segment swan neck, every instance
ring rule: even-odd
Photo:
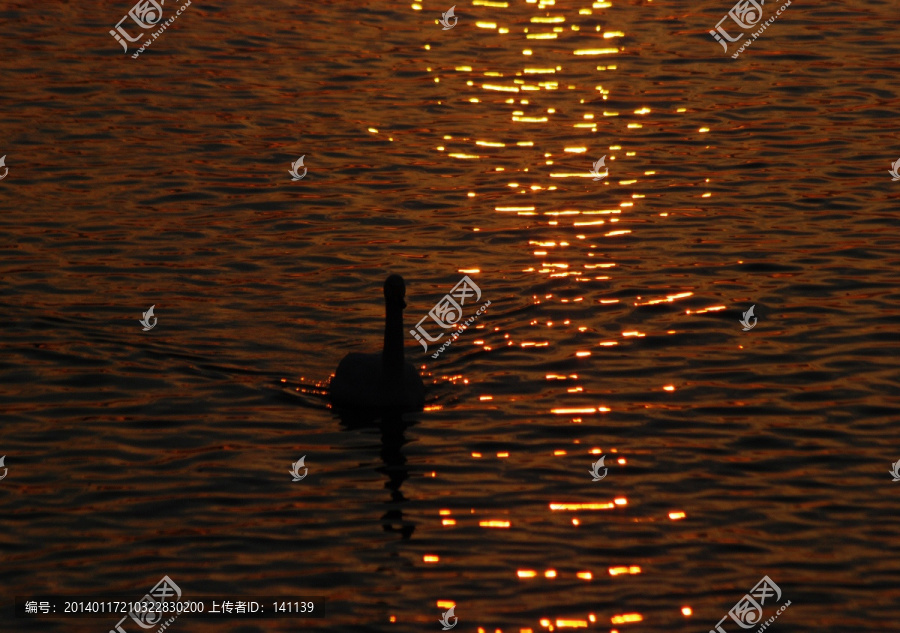
[[[404,363],[403,334],[402,315],[404,310],[398,305],[389,305],[386,308],[384,343],[383,354],[382,354],[384,369],[387,375],[397,377],[402,376]]]

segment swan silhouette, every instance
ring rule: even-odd
[[[381,353],[366,354],[360,353],[349,353],[340,362],[329,387],[329,397],[334,407],[344,409],[382,409],[421,410],[424,405],[425,387],[418,372],[412,364],[404,362],[403,330],[402,317],[405,306],[405,282],[400,275],[393,274],[388,276],[384,284],[386,311],[383,349]]]

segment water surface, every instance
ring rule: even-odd
[[[320,619],[252,621],[178,619],[171,631],[440,631],[440,614],[454,604],[460,630],[708,631],[766,574],[792,602],[772,631],[892,631],[900,613],[896,485],[888,472],[898,453],[898,186],[886,172],[897,158],[896,13],[891,2],[794,3],[736,60],[707,34],[731,7],[714,1],[456,4],[457,26],[445,31],[437,21],[449,5],[195,2],[135,60],[107,33],[131,7],[8,3],[0,10],[5,46],[0,148],[10,172],[0,183],[0,290],[5,308],[0,372],[7,477],[1,482],[4,609],[14,594],[142,595],[166,574],[190,595],[315,596]],[[429,407],[386,432],[340,420],[318,394],[344,353],[378,349],[383,321],[381,284],[390,271],[407,279],[407,330],[468,274],[492,305],[437,361],[408,336],[407,358],[421,367],[430,391]],[[108,631],[116,619],[9,621],[2,630]],[[309,475],[292,483],[289,467],[304,454]],[[145,333],[137,321],[152,304],[159,324]],[[286,172],[301,154],[309,172],[298,182]],[[604,454],[608,476],[593,483],[590,465]],[[754,304],[758,324],[745,333],[738,320]],[[595,182],[588,170],[603,155],[609,175]]]

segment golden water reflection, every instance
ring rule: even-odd
[[[618,63],[591,64],[592,58],[617,56],[625,49],[614,42],[626,37],[626,32],[598,23],[612,3],[600,1],[573,8],[556,7],[554,0],[526,0],[544,14],[510,16],[502,10],[491,16],[480,10],[509,9],[509,3],[489,0],[473,0],[475,27],[490,32],[490,37],[507,37],[511,47],[521,43],[522,62],[512,67],[485,67],[481,57],[458,61],[447,70],[428,67],[436,82],[444,80],[465,108],[508,114],[509,127],[482,138],[445,134],[435,151],[458,161],[487,162],[486,179],[467,193],[467,197],[491,199],[494,213],[506,218],[543,219],[547,237],[528,240],[531,256],[540,259],[522,272],[540,277],[568,279],[590,286],[576,297],[549,294],[533,301],[562,305],[589,302],[602,306],[620,306],[622,299],[600,295],[607,286],[591,289],[591,284],[610,282],[618,264],[604,248],[603,262],[589,263],[578,260],[596,257],[603,241],[634,235],[635,225],[619,228],[616,223],[629,221],[647,195],[637,190],[658,171],[639,167],[638,152],[631,148],[630,135],[641,133],[644,123],[653,124],[654,111],[645,105],[631,108],[630,113],[597,106],[610,98],[610,89],[590,80],[591,74],[617,72]],[[623,494],[606,501],[580,500],[548,502],[549,514],[624,510],[629,501]],[[568,417],[571,424],[582,424],[582,417],[609,413],[611,408],[602,403],[581,401],[550,407],[549,415]],[[519,581],[551,580],[568,576],[590,583],[598,576],[596,570],[584,569],[570,572],[525,567],[513,570]],[[589,396],[576,373],[546,373],[551,384],[564,381],[555,399]],[[598,624],[596,613],[567,618],[539,619],[543,629],[585,628]],[[584,46],[584,38],[570,48],[571,62],[559,64],[559,50],[571,32],[595,33],[602,45]],[[572,351],[575,362],[588,362],[621,343],[617,340],[602,340]],[[604,201],[599,207],[587,200],[582,204],[556,204],[557,195],[593,188]],[[571,131],[554,146],[537,145],[525,130],[557,128]],[[633,302],[635,307],[677,302],[694,296],[692,291],[677,291]],[[592,324],[566,319],[551,321],[532,320],[531,326],[572,328],[581,334],[592,330]],[[606,567],[606,577],[622,578],[643,573],[639,564]],[[515,343],[507,332],[502,339],[523,349],[550,348],[551,342],[536,336]],[[481,529],[515,530],[511,520],[487,517],[476,522]],[[612,625],[626,625],[643,621],[643,614],[626,611],[608,616]],[[440,526],[452,529],[461,526],[448,508],[440,511]],[[607,158],[606,174],[600,179],[591,166],[600,155]],[[646,338],[647,332],[627,328],[620,333],[622,340]],[[627,459],[612,448],[609,466],[626,467]],[[489,353],[493,348],[482,335],[469,343]],[[561,448],[553,450],[553,457],[569,460],[577,454]],[[471,459],[486,459],[484,451],[470,451]],[[668,514],[672,521],[686,517],[680,510]],[[491,402],[495,395],[481,394],[478,401]],[[576,516],[571,518],[571,526],[577,529],[582,521]],[[509,451],[496,452],[496,459],[509,458]],[[456,603],[446,600],[437,603],[443,609]],[[674,392],[675,385],[662,385],[663,391]],[[589,455],[601,455],[600,448],[592,448]],[[437,555],[430,555],[429,563],[439,563]],[[689,617],[691,608],[684,606],[681,613]],[[661,212],[654,217],[665,218],[670,214]]]

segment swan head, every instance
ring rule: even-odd
[[[403,309],[407,307],[405,300],[405,282],[401,275],[391,274],[387,278],[384,284],[384,294],[386,303],[388,307],[399,307]]]

